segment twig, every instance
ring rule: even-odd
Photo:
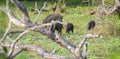
[[[115,0],[116,4],[120,5],[118,4],[120,4],[120,0]]]
[[[56,53],[56,49],[55,48],[52,52],[54,55]]]
[[[16,25],[20,27],[25,27],[25,24],[20,21],[18,20],[20,19],[17,19],[10,9],[6,8],[8,9],[4,9],[3,7],[3,10],[8,16],[11,22]]]
[[[38,9],[38,14],[35,19],[33,23],[36,24],[37,24],[38,18],[40,15],[42,11],[46,6],[46,2],[44,2],[44,4],[42,8],[41,7],[40,12]]]
[[[11,28],[12,27],[12,23],[13,22],[9,21],[8,27],[5,32],[5,33],[0,41],[0,43],[3,42],[4,39]]]
[[[19,48],[21,47],[17,48],[17,49],[12,55],[12,56],[9,57],[12,58],[12,59],[22,52],[23,50],[23,48]]]
[[[81,40],[78,46],[80,49],[86,41],[86,39],[91,38],[99,38],[100,36],[100,34],[87,34],[83,37],[82,42]]]
[[[37,1],[35,1],[35,10],[37,10]]]
[[[9,0],[6,0],[6,9],[9,9]]]
[[[105,0],[102,0],[102,6],[105,6],[104,1]]]
[[[8,56],[12,56],[12,55],[14,51],[15,44],[20,40],[20,38],[28,32],[28,30],[26,30],[19,35],[18,36],[12,44],[11,47],[10,52]]]
[[[87,48],[88,46],[86,41],[84,44],[84,49],[82,53],[83,59],[87,59],[86,55],[87,51]]]
[[[102,0],[102,8],[106,14],[106,16],[108,16],[116,10],[119,5],[120,7],[120,1],[116,0],[115,0],[116,4],[117,5],[113,5],[115,6],[108,10],[105,9],[105,5],[104,0]]]
[[[86,41],[88,38],[95,38],[96,37],[96,38],[99,38],[101,36],[96,34],[86,34],[82,39],[82,41],[80,41],[79,45],[77,47],[75,52],[76,52],[76,54],[80,54],[80,56],[83,56],[81,57],[82,59],[87,59],[87,57],[86,57],[86,52],[87,52],[87,44]],[[84,46],[84,48],[82,52],[81,51],[80,49]],[[79,55],[78,55],[79,56]],[[79,57],[78,58],[79,58]]]
[[[113,13],[117,8],[116,4],[112,9],[111,7],[111,9],[108,13],[105,9],[104,7],[103,10],[104,8],[104,12],[105,10],[108,17],[111,13]]]
[[[81,40],[78,46],[78,47],[80,50],[86,41],[86,37],[83,37],[82,42]]]

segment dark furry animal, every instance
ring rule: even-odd
[[[58,14],[51,14],[47,16],[43,21],[43,23],[49,23],[53,20],[54,21],[58,21],[62,22],[62,16]]]
[[[94,20],[92,20],[88,22],[87,30],[89,30],[94,28],[96,24]]]
[[[49,23],[53,20],[54,21],[58,21],[62,22],[62,16],[58,14],[51,14],[47,16],[43,21],[43,23]],[[61,34],[63,26],[62,24],[58,23],[54,24],[56,25],[52,25],[51,30],[51,31],[55,32],[55,30],[57,30],[59,34],[60,33]]]
[[[70,30],[73,34],[74,29],[74,25],[71,23],[67,23],[66,28],[66,33],[68,33],[69,34]]]
[[[52,25],[51,31],[55,32],[56,29],[60,35],[62,32],[63,25],[59,23],[54,24],[56,25]],[[55,27],[54,28],[54,26],[55,26]]]

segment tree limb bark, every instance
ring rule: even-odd
[[[116,10],[117,10],[117,7],[120,7],[120,1],[119,0],[115,0],[115,4],[116,3],[111,9],[107,10],[106,11],[104,0],[102,0],[102,8],[106,14],[108,16]]]
[[[40,15],[42,11],[45,7],[46,6],[46,2],[44,2],[44,4],[42,8],[41,7],[40,12],[38,9],[38,14],[35,19],[33,23],[36,24],[37,24],[38,18]]]
[[[13,0],[13,3],[22,11],[23,15],[22,19],[23,17],[23,20],[21,20],[27,24],[31,23],[29,15],[26,8],[22,3],[17,0]]]
[[[26,30],[20,34],[15,40],[12,44],[11,47],[11,49],[8,55],[9,57],[12,56],[12,55],[14,51],[15,44],[20,40],[20,38],[28,32],[28,30]]]
[[[61,56],[51,53],[47,52],[46,50],[41,47],[37,45],[32,45],[34,44],[30,45],[32,44],[17,44],[16,43],[15,48],[17,48],[16,52],[12,55],[13,58],[23,51],[32,51],[36,52],[41,56],[46,59],[76,59],[73,57],[69,57]],[[10,47],[12,44],[11,43],[7,44],[9,43],[2,43],[2,46],[6,47]]]

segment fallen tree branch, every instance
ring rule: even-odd
[[[25,44],[17,44],[16,43],[15,48],[17,48],[17,49],[16,53],[12,55],[13,58],[23,51],[32,51],[36,52],[41,56],[46,59],[76,59],[72,57],[61,56],[51,53],[47,52],[46,50],[41,47],[37,45]],[[12,44],[11,43],[7,44],[9,43],[2,43],[2,46],[6,47],[10,47]]]
[[[48,31],[42,29],[40,30],[39,31],[39,32],[45,35],[47,35],[48,38],[50,38],[55,42],[60,45],[64,47],[74,54],[75,54],[76,58],[81,59],[83,58],[82,53],[82,51],[71,43],[67,41],[63,38],[61,38],[56,32],[55,34],[51,32],[46,32]],[[85,40],[90,37],[90,38],[93,37],[99,37],[99,35],[93,34],[88,34],[84,37],[86,37]],[[83,46],[83,45],[82,44],[82,46]]]
[[[47,52],[46,50],[41,47],[36,45],[26,44],[17,44],[14,46],[17,50],[10,56],[7,57],[12,58],[13,58],[19,54],[23,51],[35,51],[36,52],[44,58],[47,59],[76,59],[76,57],[71,57],[61,56],[51,53]],[[80,53],[82,57],[82,59],[86,58],[87,44],[88,43],[84,43],[83,47],[84,45],[84,48],[83,53]],[[5,47],[11,47],[12,44],[10,43],[11,44],[5,43],[0,44]],[[79,52],[79,49],[77,48],[75,48],[75,51]],[[91,35],[92,35],[92,34],[91,33]],[[83,38],[83,40],[84,40],[84,39]],[[77,49],[78,49],[78,50],[77,51]],[[80,59],[80,58],[79,57],[79,59]]]
[[[20,40],[20,38],[28,32],[28,30],[26,30],[19,35],[18,36],[12,44],[11,47],[10,51],[8,56],[10,57],[10,55],[11,57],[14,51],[15,44]]]

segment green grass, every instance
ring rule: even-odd
[[[107,58],[110,59],[119,59],[120,57],[120,47],[119,47],[115,49],[114,52],[111,53],[110,57]]]
[[[28,52],[23,52],[16,57],[14,58],[17,59],[43,59],[41,58],[43,57],[39,56],[40,55],[34,52],[26,51]]]
[[[5,13],[0,11],[1,16],[0,19],[0,29],[1,31],[5,31],[6,27],[7,29],[8,18]]]
[[[120,41],[117,32],[117,30],[119,34],[120,32],[119,33],[120,26],[119,19],[116,15],[112,15],[108,17],[104,16],[102,21],[99,21],[98,17],[97,17],[94,15],[88,15],[90,16],[85,15],[87,10],[90,9],[94,10],[97,8],[94,6],[86,6],[88,7],[80,6],[72,7],[68,6],[65,11],[65,13],[61,13],[61,14],[63,17],[63,21],[66,22],[70,22],[74,24],[75,28],[74,33],[72,34],[66,34],[65,31],[65,25],[63,31],[63,32],[61,36],[70,42],[76,45],[78,45],[80,40],[82,39],[83,35],[85,35],[87,33],[94,33],[91,31],[86,31],[86,28],[88,21],[92,19],[100,22],[97,22],[97,27],[95,29],[95,33],[102,33],[102,36],[98,39],[96,38],[88,39],[88,48],[87,55],[88,59],[120,59],[119,54],[120,56]],[[51,52],[55,49],[56,49],[56,54],[66,56],[74,56],[73,54],[66,49],[56,44],[56,43],[49,39],[45,36],[39,33],[35,32],[31,32],[23,36],[19,42],[19,43],[23,44],[24,43],[29,43],[33,44],[33,43],[40,46],[44,48],[48,51]],[[28,52],[23,52],[14,59],[42,59],[36,52],[26,51]],[[0,21],[0,30],[2,30],[4,32],[6,29],[7,28],[8,18],[4,12],[0,11],[0,16],[1,14]],[[33,22],[34,20],[37,15],[32,12],[29,11],[33,8],[34,8],[34,6],[33,2],[23,2],[27,7],[30,17],[30,18]],[[42,12],[39,18],[39,19],[38,23],[41,24],[43,19],[48,15],[52,13],[51,10],[48,12]],[[20,12],[13,6],[11,7],[15,14],[17,13],[18,15],[14,15],[16,16],[20,15],[22,13]],[[13,40],[19,35],[17,34],[13,34],[9,36],[14,39]],[[13,28],[12,30],[20,30],[22,29],[15,26],[11,27]],[[111,26],[107,24],[109,23],[115,26],[115,28],[109,29],[110,27]],[[38,7],[41,7],[43,3],[39,2],[40,4],[39,3]],[[4,33],[0,32],[0,38],[4,35],[2,34]],[[110,34],[111,32],[112,34],[112,35]],[[49,7],[48,5],[47,7]]]

